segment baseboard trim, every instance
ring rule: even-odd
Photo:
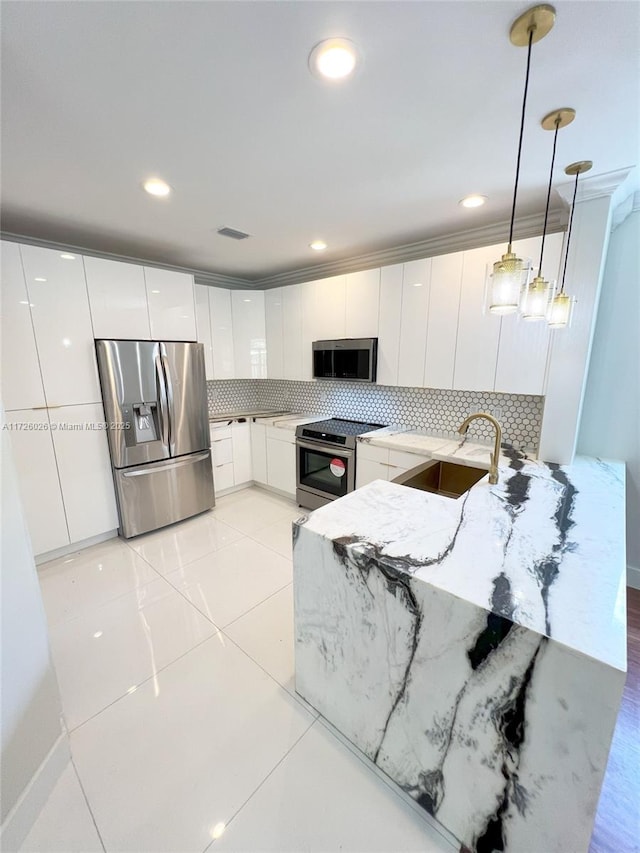
[[[64,731],[56,741],[51,749],[22,793],[0,828],[0,848],[7,853],[18,850],[26,838],[61,775],[71,760],[68,735]]]
[[[640,568],[628,565],[627,568],[627,586],[636,589],[640,590]]]
[[[87,539],[72,543],[57,549],[34,556],[36,565],[40,565],[44,563],[70,554],[99,543],[118,537],[118,530],[114,529]]]

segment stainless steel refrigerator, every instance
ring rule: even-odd
[[[127,538],[156,529],[204,511],[215,504],[211,459],[203,345],[194,343],[117,340],[96,340],[96,349],[120,523],[120,534]]]

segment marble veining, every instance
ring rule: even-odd
[[[297,690],[412,797],[459,839],[462,848],[481,852],[497,850],[576,851],[587,848],[626,670],[624,599],[624,466],[600,460],[578,459],[570,468],[536,462],[505,446],[498,485],[490,486],[485,478],[457,501],[379,480],[315,512],[294,526],[294,575]]]

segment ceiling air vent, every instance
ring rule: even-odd
[[[248,238],[250,235],[244,232],[228,227],[222,227],[217,230],[217,234],[236,240],[242,240]]]

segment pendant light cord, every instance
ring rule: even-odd
[[[576,174],[576,176],[570,216],[567,237],[567,242],[564,262],[560,294],[564,293],[565,280],[568,258],[572,227],[573,218],[575,207],[579,174],[579,170]]]
[[[538,272],[538,276],[542,277],[542,267],[546,234],[553,175],[553,171],[555,160],[557,139],[561,118],[559,114],[555,122],[556,127],[555,128],[551,163],[547,195],[544,221],[540,257]]]
[[[512,208],[509,237],[509,251],[511,251],[511,247],[513,236],[514,220],[519,176],[525,117],[529,78],[532,41],[535,27],[531,27],[529,31],[529,37],[525,83],[523,98],[519,140],[514,190]]]

